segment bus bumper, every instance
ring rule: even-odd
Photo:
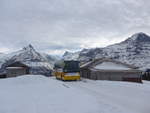
[[[78,75],[74,76],[65,76],[61,78],[64,80],[69,80],[67,81],[72,80],[80,80],[80,75],[76,76]]]

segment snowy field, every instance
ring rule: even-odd
[[[144,84],[131,83],[125,82],[98,81],[94,81],[85,79],[81,81],[73,82],[65,82],[59,81],[54,78],[48,78],[38,75],[27,75],[19,77],[16,78],[0,79],[0,113],[150,113],[150,82],[144,81]]]

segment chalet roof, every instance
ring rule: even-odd
[[[94,68],[95,66],[104,62],[111,62],[116,64],[120,64],[125,66],[131,69],[138,69],[138,68],[132,65],[126,64],[127,63],[122,63],[122,62],[110,59],[100,58],[101,59],[96,59],[88,62],[80,66],[81,70],[83,68]]]

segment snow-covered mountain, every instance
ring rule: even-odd
[[[81,52],[73,52],[75,53],[66,51],[63,56],[63,59],[66,60],[77,60],[79,57],[79,53]]]
[[[31,73],[34,74],[40,74],[51,73],[48,71],[52,71],[53,66],[56,59],[55,58],[50,56],[50,55],[44,53],[40,53],[35,50],[32,45],[28,45],[28,46],[23,48],[23,49],[20,50],[9,54],[4,55],[1,59],[1,70],[5,70],[5,66],[6,67],[14,62],[18,62],[18,61],[23,63],[29,66],[30,68]]]
[[[57,60],[56,58],[52,56],[45,53],[41,53],[36,51],[32,45],[31,44],[18,51],[7,54],[4,54],[0,55],[0,61],[3,61],[4,62],[10,59],[12,59],[18,61],[42,61],[52,63],[56,60]]]
[[[78,57],[77,59],[81,61],[88,61],[89,59],[100,58],[111,58],[115,60],[117,60],[130,64],[134,65],[142,69],[150,68],[150,36],[149,36],[146,34],[141,32],[133,35],[124,41],[119,43],[102,48],[101,48],[83,49],[82,51],[78,52]],[[67,55],[64,55],[64,58],[68,57],[73,58],[75,57],[73,56],[77,56],[76,53]]]
[[[17,61],[39,61],[44,62],[48,60],[45,58],[39,53],[34,49],[32,45],[28,45],[30,46],[25,47],[21,50],[16,53],[13,57],[10,58],[13,59]]]

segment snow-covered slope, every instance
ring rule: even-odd
[[[61,59],[59,56],[51,55],[44,53],[40,53],[46,60],[47,58],[47,60],[50,64],[54,65],[55,62]]]
[[[0,54],[0,67],[3,62],[2,58],[3,59],[5,55],[6,54],[1,53]]]
[[[145,80],[143,84],[134,83],[120,82],[102,81],[98,81],[88,80],[85,79],[81,81],[71,82],[65,82],[57,80],[54,78],[48,78],[43,76],[37,75],[31,76],[33,75],[26,75],[20,77],[4,79],[0,79],[0,113],[149,113],[150,109],[149,107],[150,103],[150,82],[145,82]]]
[[[134,65],[141,68],[142,69],[150,68],[150,36],[144,33],[136,33],[123,42],[108,46],[104,48],[100,48],[84,49],[82,51],[78,52],[78,56],[80,57],[76,58],[81,61],[86,61],[90,59],[97,58],[111,58],[115,60],[117,60],[130,64]],[[73,55],[72,58],[74,57]],[[67,57],[66,55],[65,57]]]

